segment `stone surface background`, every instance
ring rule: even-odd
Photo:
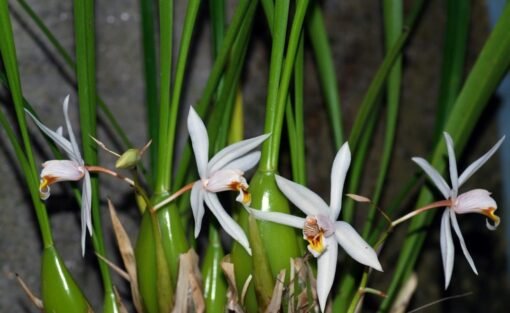
[[[471,272],[456,243],[457,250],[453,283],[447,292],[442,291],[443,277],[439,251],[439,219],[434,222],[418,267],[419,286],[411,307],[416,307],[448,296],[472,292],[469,296],[439,304],[429,310],[435,312],[502,312],[509,292],[506,272],[503,229],[491,233],[485,229],[483,217],[478,216],[462,216],[459,220],[469,247],[480,273],[478,277]],[[387,183],[387,190],[382,206],[389,202],[416,167],[409,159],[415,155],[426,156],[430,146],[438,87],[445,16],[442,1],[435,0],[430,2],[404,55],[405,70],[402,91],[402,105],[396,147]],[[138,1],[130,0],[96,1],[97,57],[97,73],[98,91],[111,108],[132,141],[139,147],[146,142],[143,75]],[[35,312],[14,279],[14,272],[19,273],[35,291],[39,290],[40,240],[30,200],[24,192],[24,182],[17,169],[16,162],[4,133],[0,132],[0,267],[0,312]],[[334,55],[343,107],[345,129],[350,129],[361,100],[382,58],[381,9],[377,1],[327,1],[322,3]],[[71,113],[76,120],[76,95],[73,85],[73,76],[54,51],[15,1],[11,1],[16,42],[25,97],[32,103],[46,124],[55,127],[62,123],[61,102],[66,94],[71,94]],[[48,206],[58,251],[98,312],[101,306],[101,292],[92,250],[88,251],[85,260],[80,257],[78,208],[70,196],[68,185],[62,184],[55,188]],[[306,70],[306,127],[309,180],[311,188],[328,197],[329,189],[329,166],[333,157],[323,104],[312,57],[308,50]],[[270,46],[263,16],[259,13],[244,79],[244,95],[247,108],[246,135],[251,136],[262,131],[269,51]],[[196,30],[182,105],[193,103],[200,95],[208,75],[211,63],[208,25],[207,21]],[[52,0],[42,1],[29,0],[33,9],[39,14],[68,51],[74,51],[72,27],[72,2]],[[102,180],[103,201],[109,196],[117,205],[123,221],[135,241],[138,215],[128,189],[105,176]],[[462,164],[466,165],[486,151],[497,139],[494,123],[497,106],[495,100],[485,114],[467,149]],[[472,20],[466,69],[472,65],[488,33],[485,10],[481,1],[473,1]],[[495,157],[464,187],[482,186],[493,191],[497,201],[499,184],[498,161]],[[384,126],[381,121],[364,176],[362,194],[369,195],[375,182]],[[37,142],[38,161],[43,162],[49,153],[37,131],[32,127],[34,137]],[[398,253],[397,242],[384,253],[383,264],[392,264]],[[176,1],[176,24],[182,25],[186,1]],[[107,236],[109,255],[114,260],[118,258],[112,238]],[[116,147],[104,127],[99,132],[100,139]],[[114,161],[109,155],[101,153],[101,163],[110,167]],[[105,215],[104,232],[111,235],[111,227]],[[7,93],[2,89],[0,100],[4,109]],[[376,285],[384,290],[384,279],[377,279]],[[501,205],[502,224],[506,226],[504,209]],[[207,19],[207,11],[203,7],[201,17]],[[363,218],[363,209],[359,208],[359,221]],[[182,26],[178,26],[175,33],[178,38]],[[384,274],[391,275],[390,265]],[[119,280],[115,280],[121,287],[126,286]]]

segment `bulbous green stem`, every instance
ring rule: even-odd
[[[137,244],[135,248],[135,255],[137,262],[137,268],[139,283],[140,294],[141,294],[146,312],[150,313],[167,312],[170,310],[173,303],[173,290],[170,261],[167,258],[166,250],[163,244],[162,233],[157,213],[146,210],[142,219]]]
[[[250,244],[252,248],[253,272],[253,282],[258,302],[263,308],[267,308],[272,298],[272,291],[274,287],[274,279],[271,273],[268,259],[265,252],[263,243],[262,243],[258,227],[256,220],[250,215],[248,223],[248,229]]]
[[[145,312],[150,313],[158,313],[157,290],[157,273],[155,269],[156,267],[156,250],[153,236],[151,216],[149,210],[146,210],[142,218],[137,241],[135,248],[135,253],[137,270],[139,287],[140,294],[143,300],[143,304]]]
[[[254,253],[260,248],[266,254],[257,254],[258,263],[268,262],[270,273],[257,273],[257,275],[271,275],[272,278],[276,277],[281,269],[286,269],[289,274],[290,259],[299,256],[299,251],[297,241],[296,242],[297,235],[295,230],[289,227],[269,222],[258,222],[260,238],[256,240],[250,239],[250,244]],[[262,171],[258,170],[255,174],[250,183],[250,190],[252,197],[252,202],[251,207],[265,211],[269,211],[280,212],[289,214],[290,211],[288,202],[276,185],[275,178],[275,173],[271,171]],[[252,260],[237,243],[232,252],[232,259],[235,271],[237,288],[241,289],[248,276],[257,268],[257,270],[263,270],[259,267],[255,267]],[[249,312],[255,311],[258,303],[250,298],[255,296],[255,291],[251,286],[248,290],[246,307]],[[248,230],[248,213],[243,210],[240,214],[239,222],[243,229]],[[255,233],[250,232],[250,238]]]
[[[185,253],[189,250],[189,244],[186,238],[186,233],[183,228],[176,203],[174,202],[158,210],[156,216],[159,223],[159,230],[161,234],[161,242],[170,270],[170,276],[176,278],[178,275],[179,258],[180,254]],[[154,200],[153,203],[157,203]]]
[[[157,299],[159,310],[159,312],[169,312],[172,306],[174,293],[173,289],[170,263],[166,256],[166,251],[163,245],[162,235],[157,217],[155,213],[150,213],[154,242],[155,246],[156,268],[157,275],[156,279],[157,293]]]
[[[49,246],[44,248],[42,258],[42,270],[41,274],[42,288],[42,298],[45,312],[60,313],[84,313],[93,312],[83,293],[77,285],[58,254],[54,246]]]
[[[221,262],[224,256],[224,254],[218,230],[211,224],[209,227],[209,241],[202,267],[203,285],[203,289],[206,305],[206,311],[212,313],[222,313],[225,311],[227,286],[221,268]]]

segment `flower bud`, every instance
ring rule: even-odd
[[[140,150],[135,148],[130,148],[132,149],[129,149],[121,155],[118,159],[115,164],[115,167],[121,169],[131,169],[135,167],[141,159],[140,154]]]

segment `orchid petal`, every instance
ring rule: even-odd
[[[460,175],[459,180],[459,187],[476,172],[483,164],[487,162],[498,149],[506,137],[504,135],[490,150],[481,157],[474,162],[464,170],[464,172]]]
[[[81,235],[82,253],[83,257],[85,253],[85,244],[86,230],[88,229],[90,236],[93,236],[93,231],[91,217],[91,201],[92,197],[91,192],[91,182],[90,175],[87,170],[84,176],[82,189],[81,202],[81,223],[82,231]]]
[[[346,141],[342,146],[336,155],[332,166],[331,177],[331,188],[330,205],[331,211],[330,215],[333,220],[336,220],[340,214],[342,202],[342,196],[345,179],[351,160],[351,155],[348,143]]]
[[[43,163],[43,168],[40,176],[45,179],[51,179],[52,183],[62,181],[77,181],[83,178],[85,171],[81,165],[74,161],[70,160],[50,160]]]
[[[190,108],[187,121],[188,129],[197,165],[198,173],[201,179],[207,177],[207,167],[208,159],[209,141],[207,131],[205,126],[203,122],[197,113],[191,105]]]
[[[191,191],[190,202],[195,223],[194,235],[196,239],[200,233],[202,221],[205,211],[203,202],[204,200],[204,192],[202,184],[200,180],[194,183]]]
[[[448,153],[449,165],[449,169],[452,187],[451,185],[451,192],[450,197],[453,198],[457,197],[459,187],[458,178],[458,174],[455,154],[453,141],[450,135],[446,132],[444,132],[444,135],[446,142]]]
[[[205,201],[208,206],[210,210],[215,216],[224,230],[228,234],[235,240],[239,242],[251,256],[251,250],[249,244],[248,239],[246,235],[242,229],[226,212],[219,201],[215,193],[206,192],[204,195]]]
[[[240,157],[244,155],[258,146],[269,137],[269,134],[265,134],[250,139],[244,140],[226,147],[217,153],[210,161],[208,167],[208,174],[213,173],[221,169],[229,163]]]
[[[298,217],[288,214],[277,212],[267,212],[254,209],[246,207],[250,214],[252,214],[256,219],[261,220],[268,221],[289,226],[300,229],[302,229],[305,223],[305,218]]]
[[[54,131],[49,128],[43,124],[30,112],[26,109],[25,110],[25,111],[32,119],[42,132],[52,139],[55,143],[56,144],[62,148],[66,153],[69,156],[74,154],[72,146],[70,142],[70,141],[63,137],[62,133],[57,131],[57,132]]]
[[[63,103],[63,109],[65,121],[73,153],[72,155],[69,155],[70,159],[76,160],[75,161],[83,164],[83,160],[79,149],[77,143],[72,127],[69,116],[68,111],[69,95],[67,95]]]
[[[442,194],[446,200],[447,199],[450,198],[450,188],[444,179],[437,171],[437,170],[430,165],[429,162],[422,158],[418,157],[413,157],[412,160],[423,169]]]
[[[208,191],[214,192],[218,192],[230,190],[238,190],[234,187],[239,184],[248,186],[246,180],[244,177],[242,172],[238,170],[228,169],[223,169],[216,172],[208,178],[205,187]]]
[[[338,252],[338,246],[334,238],[335,237],[326,237],[325,240],[326,250],[318,257],[317,262],[317,294],[321,311],[324,312],[326,307],[328,296],[331,290],[332,285],[334,281],[337,264]]]
[[[222,169],[236,169],[245,172],[251,169],[257,164],[260,159],[261,154],[260,151],[255,151],[236,159],[229,163],[225,165]]]
[[[275,175],[276,182],[279,188],[286,197],[298,208],[307,215],[315,216],[320,214],[323,215],[330,216],[329,208],[322,198],[307,188],[301,185],[284,178],[278,175]]]
[[[457,220],[455,212],[451,210],[448,211],[450,211],[450,215],[451,223],[456,234],[458,238],[463,252],[466,259],[471,267],[474,273],[478,275],[478,273],[476,267],[472,258],[468,250],[466,245]]]
[[[341,221],[337,221],[335,224],[335,238],[338,243],[353,259],[362,264],[373,268],[379,271],[382,271],[382,267],[378,259],[377,253],[373,249],[356,231],[351,225],[345,222]]]
[[[492,194],[488,191],[483,189],[474,189],[462,194],[458,196],[456,200],[456,204],[453,208],[455,212],[459,214],[472,213],[482,213],[482,209],[492,208],[496,209],[497,205],[496,201],[489,195]]]
[[[441,222],[440,239],[441,252],[442,256],[444,273],[445,277],[445,289],[447,289],[451,279],[453,268],[454,257],[455,253],[455,249],[453,243],[452,234],[451,234],[449,209],[445,209],[444,213],[443,213]]]

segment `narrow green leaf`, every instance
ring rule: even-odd
[[[160,140],[158,144],[158,170],[156,178],[155,195],[154,204],[164,198],[171,190],[172,171],[178,111],[190,44],[197,16],[200,1],[194,0],[188,2],[176,67],[175,79],[171,98],[167,98],[167,81],[171,72],[171,36],[172,26],[166,23],[173,23],[172,11],[173,4],[166,1],[160,1],[160,22],[162,29],[160,34],[161,38],[161,64],[160,115]],[[162,243],[165,250],[166,259],[170,268],[170,277],[177,277],[179,255],[186,252],[189,247],[175,202],[158,210],[157,216],[161,233]]]
[[[446,0],[447,17],[446,28],[444,39],[443,58],[441,72],[441,81],[439,90],[437,119],[434,139],[439,140],[442,136],[442,131],[462,85],[468,37],[470,17],[470,7],[471,3],[468,1],[462,1]]]
[[[290,155],[293,180],[298,183],[306,186],[306,175],[305,152],[304,129],[303,103],[304,81],[303,73],[304,53],[304,36],[302,32],[294,66],[294,95],[295,107],[294,109],[290,100],[290,96],[288,97],[285,112],[287,128],[287,132],[289,139]]]
[[[168,161],[170,165],[168,168],[168,175],[169,185],[172,178],[173,178],[172,171],[173,158],[177,124],[178,110],[180,103],[182,88],[186,72],[185,73],[193,31],[196,23],[196,20],[201,1],[197,0],[190,0],[188,3],[179,50],[176,67],[176,71],[174,81],[170,106],[170,113],[167,131],[167,140],[165,143],[166,151],[168,151]],[[167,191],[173,189],[171,187],[167,189]],[[158,168],[158,172],[162,169]]]
[[[145,86],[145,99],[147,110],[147,122],[149,138],[155,143],[159,143],[159,121],[158,116],[159,112],[158,105],[157,76],[156,53],[156,44],[155,39],[156,33],[154,24],[156,19],[155,4],[154,0],[140,0],[141,29],[143,48],[144,78]],[[150,180],[153,185],[154,173],[156,173],[157,157],[157,144],[152,144],[149,149],[150,153],[150,175],[152,176]]]
[[[214,138],[213,151],[217,152],[225,146],[230,130],[234,105],[241,80],[241,75],[247,54],[250,36],[253,25],[253,19],[254,15],[249,15],[241,27],[238,37],[232,47],[232,60],[225,72],[224,79],[224,86],[221,90],[215,109],[209,120],[208,127],[210,137]]]
[[[213,55],[215,57],[217,57],[221,50],[222,45],[225,35],[225,23],[226,19],[225,14],[225,0],[209,0],[209,6],[210,10],[212,31]]]
[[[234,13],[231,23],[227,30],[221,50],[215,61],[207,82],[202,95],[196,108],[198,113],[203,116],[210,104],[214,94],[222,76],[226,63],[230,56],[230,52],[239,31],[245,21],[255,14],[258,1],[248,1],[244,0],[239,2]],[[178,168],[175,179],[175,186],[182,186],[190,171],[191,151],[191,147],[188,143],[184,149],[181,156],[181,161]]]
[[[354,154],[357,149],[364,130],[368,125],[369,116],[373,111],[377,104],[387,78],[394,64],[401,52],[411,32],[422,9],[424,4],[424,0],[417,0],[408,16],[404,27],[401,34],[389,50],[386,55],[382,63],[378,69],[364,97],[353,125],[349,139],[349,145]],[[354,206],[352,202],[348,202],[346,207],[342,208],[342,216],[345,221],[350,222],[354,214],[353,210]],[[350,179],[357,179],[352,174]],[[352,192],[356,191],[353,189],[348,189]]]
[[[83,156],[85,163],[94,165],[98,163],[98,157],[91,136],[96,137],[97,113],[95,69],[95,51],[94,2],[90,0],[74,0],[74,11],[76,54],[76,58],[77,62],[76,67],[79,105],[80,111],[80,121],[82,140]],[[106,255],[105,251],[103,235],[101,223],[101,216],[99,196],[99,182],[97,176],[91,176],[92,194],[92,210],[93,232],[92,241],[95,251],[100,255]],[[108,304],[108,298],[114,293],[108,265],[103,262],[99,262],[99,266],[103,283],[105,295],[105,308]],[[117,311],[119,308],[112,308]]]
[[[299,44],[294,67],[294,103],[295,107],[294,111],[295,121],[295,133],[297,145],[296,149],[297,163],[298,163],[294,179],[295,182],[305,185],[307,180],[306,171],[305,147],[306,145],[304,135],[304,100],[303,96],[304,90],[304,34],[302,33]]]
[[[66,50],[43,21],[25,0],[17,0],[21,7],[28,15],[55,49],[72,71],[76,72],[76,64]],[[119,137],[125,148],[133,147],[133,146],[113,114],[106,104],[98,94],[97,97],[97,101],[99,107],[105,115],[108,122],[115,132]]]
[[[38,187],[39,181],[26,122],[24,108],[23,95],[20,80],[14,40],[7,2],[6,0],[0,0],[0,39],[0,52],[6,73],[10,93],[14,102],[14,108],[24,150],[23,154],[28,162],[22,164],[22,169],[27,179],[27,183],[35,209],[38,222],[42,237],[42,240],[45,247],[51,246],[53,243],[49,221],[44,203],[40,200]]]
[[[278,98],[282,71],[287,29],[289,5],[289,1],[283,0],[275,3],[275,14],[273,22],[269,21],[269,25],[273,25],[273,37],[269,73],[269,78],[267,91],[266,110],[266,118],[264,130],[265,133],[272,133],[271,137],[263,144],[261,153],[262,153],[259,164],[259,168],[265,171],[275,171],[281,135],[272,132],[281,133],[281,125],[279,130],[276,124],[277,117],[283,118],[278,115]]]
[[[173,27],[173,0],[159,0],[159,34],[160,38],[159,47],[160,48],[159,55],[160,59],[159,66],[160,85],[159,94],[159,133],[158,135],[159,141],[154,143],[157,145],[156,150],[158,154],[157,161],[157,169],[154,189],[157,194],[163,194],[170,191],[171,163],[171,157],[168,147],[168,130],[170,123],[170,100],[171,86],[172,64],[172,49]]]
[[[343,143],[343,136],[340,106],[341,106],[337,79],[331,50],[323,17],[321,11],[319,1],[312,1],[307,18],[307,28],[309,33],[309,37],[314,53],[315,59],[317,66],[318,76],[324,95],[333,134],[333,142],[338,150]]]
[[[386,178],[390,163],[393,150],[396,128],[397,126],[401,89],[402,65],[402,59],[400,55],[395,62],[393,68],[389,74],[388,79],[386,96],[387,104],[386,131],[385,129],[384,144],[375,189],[371,198],[374,203],[378,203],[382,195]],[[403,25],[403,13],[402,0],[384,0],[384,17],[386,48],[387,52],[395,42],[401,32]],[[363,231],[363,237],[367,238],[372,229],[377,212],[376,206],[372,205],[367,216]]]
[[[411,32],[422,9],[425,0],[416,0],[413,7],[406,20],[405,25],[400,35],[386,55],[382,63],[378,69],[364,97],[352,128],[349,138],[349,143],[352,151],[356,150],[360,136],[366,126],[366,121],[370,113],[377,104],[377,100],[383,89],[386,79],[406,42]]]

